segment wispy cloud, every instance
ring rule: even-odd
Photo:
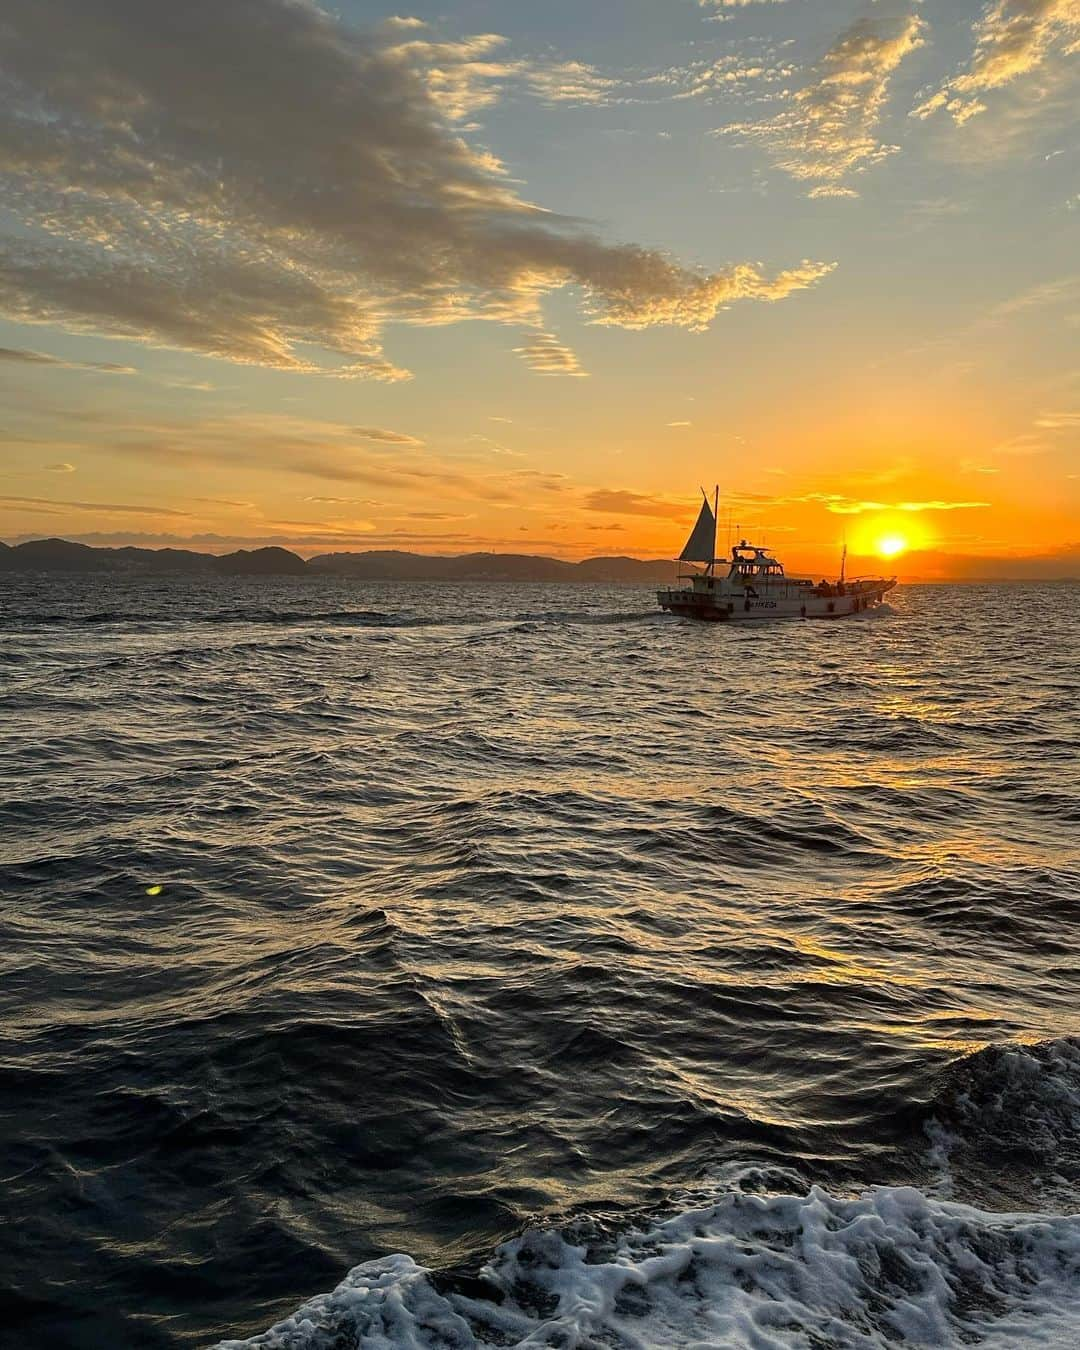
[[[302,499],[306,502],[317,504],[348,505],[361,505],[371,507],[376,507],[382,505],[380,501],[367,498],[315,495],[310,495]]]
[[[416,447],[422,446],[425,442],[410,435],[376,427],[352,427],[352,433],[362,439],[375,442]]]
[[[1042,429],[1058,431],[1080,429],[1080,411],[1059,411],[1057,412],[1046,412],[1036,418],[1035,425]]]
[[[858,195],[848,180],[895,152],[898,147],[879,141],[878,133],[891,78],[905,57],[923,45],[924,21],[914,13],[901,18],[868,17],[858,20],[834,44],[819,63],[810,82],[786,96],[788,105],[769,119],[732,124],[719,129],[717,134],[737,136],[744,141],[762,143],[778,167],[808,187],[810,197]]]
[[[48,513],[52,510],[72,510],[96,512],[103,514],[126,513],[148,516],[156,516],[182,518],[191,518],[190,512],[148,504],[124,504],[13,496],[0,496],[0,504],[18,509],[44,508]]]
[[[516,354],[520,355],[529,367],[540,374],[583,377],[589,374],[581,366],[575,353],[551,333],[538,332],[530,336],[525,345],[513,349]]]
[[[87,532],[64,532],[67,539],[96,546],[180,547],[215,553],[241,548],[284,546],[309,554],[317,551],[385,548],[414,548],[423,553],[448,554],[477,551],[508,550],[520,551],[522,547],[548,552],[587,551],[587,542],[531,535],[529,529],[512,534],[448,531],[437,533],[415,529],[379,529],[366,520],[339,527],[320,527],[300,522],[266,533],[248,535],[207,531],[184,534],[144,531],[102,530]],[[9,537],[14,543],[40,538],[40,534],[23,533]],[[544,527],[554,531],[559,526],[554,523]]]
[[[437,454],[418,443],[387,442],[382,446],[362,439],[351,425],[324,419],[276,414],[236,414],[202,417],[152,417],[115,413],[106,424],[90,423],[87,437],[77,447],[84,452],[136,460],[144,471],[170,466],[191,472],[216,467],[268,475],[282,474],[323,481],[323,492],[315,482],[308,485],[312,500],[335,499],[341,503],[372,505],[371,498],[356,495],[365,489],[379,492],[379,503],[398,497],[400,506],[437,497],[498,505],[525,504],[539,493],[564,492],[569,484],[562,474],[540,470],[499,468],[487,455],[482,461]]]
[[[790,79],[796,70],[789,64],[766,58],[760,53],[727,52],[718,57],[692,60],[688,64],[670,67],[640,81],[642,89],[659,87],[667,89],[674,100],[694,99],[712,95],[737,96],[744,104],[750,97],[749,90],[756,84],[767,86]]]
[[[367,443],[363,433],[372,430],[318,419],[263,414],[214,417],[173,422],[135,421],[117,427],[107,438],[109,451],[138,457],[141,461],[184,464],[216,464],[292,474],[397,491],[438,491],[458,497],[510,502],[516,496],[505,474],[475,474],[428,455],[418,457],[410,454],[420,443],[389,442],[401,451],[390,460]]]
[[[946,82],[940,90],[914,110],[913,115],[924,118],[945,109],[959,125],[985,111],[988,105],[983,100],[986,96],[1038,71],[1055,51],[1068,55],[1080,50],[1080,0],[994,0],[974,29],[975,47],[967,70]]]
[[[391,55],[424,72],[430,94],[444,115],[452,121],[460,122],[477,115],[497,102],[510,89],[530,95],[547,104],[600,105],[615,99],[620,80],[602,74],[595,66],[579,61],[506,56],[507,38],[497,34],[481,34],[457,40],[440,40],[426,36],[426,32],[386,48]],[[416,35],[429,26],[421,21],[413,30]]]
[[[541,300],[552,291],[573,285],[592,320],[634,328],[663,323],[700,330],[735,299],[777,300],[818,281],[829,267],[809,262],[772,277],[745,261],[703,273],[651,248],[608,243],[577,221],[555,215],[521,197],[498,159],[467,141],[446,69],[490,57],[494,38],[477,37],[465,53],[439,52],[410,25],[384,25],[366,35],[313,3],[279,0],[191,0],[185,6],[143,5],[134,24],[127,0],[7,0],[2,66],[0,190],[19,227],[0,238],[0,312],[18,320],[54,323],[281,369],[395,381],[408,375],[382,351],[387,321],[434,325],[481,318],[542,328]],[[586,67],[566,66],[530,76],[544,99],[583,98],[603,81]]]
[[[853,515],[871,512],[887,512],[894,511],[916,513],[931,511],[949,511],[988,508],[990,503],[983,501],[948,501],[944,500],[904,501],[891,503],[869,500],[857,500],[841,496],[817,498],[824,502],[829,512],[845,515]]]
[[[27,349],[0,347],[0,363],[15,363],[36,366],[46,366],[60,369],[92,371],[102,373],[128,375],[136,373],[135,368],[130,366],[106,362],[93,362],[66,360],[49,354]]]
[[[644,494],[622,489],[596,489],[587,494],[583,504],[586,510],[621,515],[648,516],[669,519],[682,520],[693,514],[694,507],[692,503]]]

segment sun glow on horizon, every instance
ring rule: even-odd
[[[894,558],[906,552],[910,546],[907,540],[901,535],[897,533],[888,533],[880,537],[875,544],[875,550],[880,557],[888,559]]]

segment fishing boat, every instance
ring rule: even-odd
[[[876,607],[896,584],[896,576],[846,578],[846,547],[838,579],[816,581],[787,576],[783,564],[767,549],[742,539],[732,547],[730,558],[716,558],[718,489],[711,504],[703,490],[703,506],[678,561],[704,568],[679,575],[679,581],[690,584],[657,591],[660,608],[681,616],[712,622],[751,621],[786,618],[827,619],[844,617]]]

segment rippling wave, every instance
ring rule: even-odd
[[[1079,589],[1068,586],[899,589],[889,611],[840,624],[713,629],[658,615],[637,588],[492,585],[57,577],[8,580],[0,605],[0,860],[0,1115],[4,1145],[0,1258],[9,1332],[19,1345],[180,1347],[239,1342],[301,1350],[377,1345],[848,1346],[1072,1343],[1080,1234],[1080,1047],[1077,1032]]]

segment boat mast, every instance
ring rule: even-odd
[[[847,546],[845,541],[843,545],[840,574],[840,581],[842,584],[845,580],[846,566]]]
[[[711,551],[712,559],[707,570],[707,575],[712,575],[715,566],[716,558],[716,547],[718,523],[718,483],[714,488],[713,527],[713,539]]]

